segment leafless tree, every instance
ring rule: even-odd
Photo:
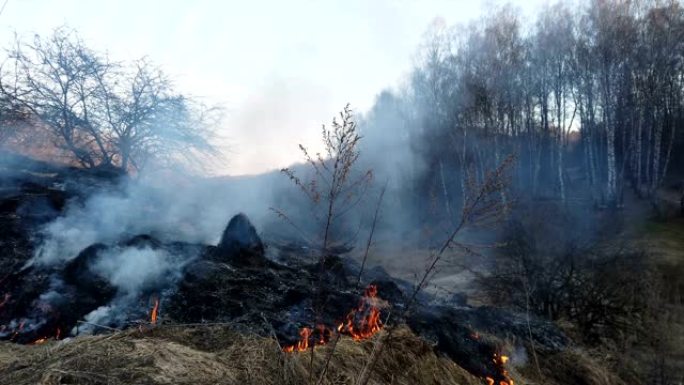
[[[372,170],[359,171],[355,169],[359,154],[358,145],[361,138],[357,131],[357,125],[354,120],[351,108],[348,104],[339,115],[339,121],[335,117],[330,128],[323,126],[321,132],[321,137],[325,153],[310,154],[308,150],[302,144],[300,147],[310,172],[309,177],[300,178],[292,168],[281,169],[300,190],[314,206],[313,217],[318,223],[321,230],[320,236],[320,254],[325,255],[332,244],[341,240],[336,238],[336,222],[356,206],[359,202],[372,179]]]
[[[97,78],[109,70],[110,63],[86,47],[71,31],[59,29],[46,40],[36,36],[31,43],[24,43],[17,40],[15,47],[9,51],[10,62],[6,63],[5,69],[12,69],[13,73],[3,73],[2,92],[5,97],[12,98],[17,104],[37,117],[53,131],[55,145],[69,153],[84,167],[93,167],[101,163],[108,164],[111,160],[110,150],[107,146],[105,135],[96,121],[96,96],[98,88]]]
[[[314,298],[313,309],[315,317],[314,324],[319,324],[320,314],[326,300],[321,294],[325,273],[325,261],[329,254],[329,246],[340,242],[336,226],[343,216],[358,205],[372,179],[372,170],[359,172],[355,167],[360,154],[358,147],[361,137],[357,131],[357,126],[350,106],[346,105],[338,119],[334,117],[330,127],[322,126],[321,137],[325,153],[310,154],[306,147],[299,145],[311,174],[306,179],[300,178],[292,168],[285,168],[281,170],[299,189],[313,206],[312,216],[320,229],[320,235],[307,238],[320,239],[320,244],[314,255],[319,266],[317,281],[313,283]],[[315,344],[311,344],[311,358],[309,371],[311,384],[315,381],[314,359],[315,353]],[[281,217],[299,228],[286,213],[277,209],[272,209]]]
[[[464,171],[474,165],[481,181],[484,171],[493,167],[505,152],[515,152],[519,157],[514,187],[534,197],[552,198],[562,202],[587,199],[600,208],[618,208],[622,206],[626,180],[640,196],[653,197],[673,166],[671,160],[682,144],[679,128],[684,117],[684,42],[684,12],[680,1],[640,2],[605,0],[590,0],[573,9],[560,4],[548,5],[540,10],[537,21],[525,27],[518,13],[510,6],[495,10],[478,22],[460,30],[441,27],[429,36],[420,63],[411,78],[410,104],[416,106],[418,119],[408,122],[418,134],[424,160],[430,166],[425,176],[417,181],[449,211],[463,201]],[[568,169],[578,169],[584,175],[581,181],[574,170],[569,173]]]
[[[112,62],[106,56],[88,48],[75,32],[66,28],[60,28],[47,38],[35,36],[32,42],[17,40],[3,69],[0,85],[1,95],[35,118],[52,133],[53,144],[83,167],[115,166],[127,171],[140,169],[152,159],[166,161],[190,155],[217,153],[210,140],[215,109],[204,108],[192,99],[176,92],[167,76],[158,68],[143,59],[131,64]]]

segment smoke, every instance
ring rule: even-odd
[[[373,170],[375,177],[375,188],[369,192],[369,196],[365,203],[365,207],[361,212],[373,212],[373,207],[377,202],[380,188],[386,184],[387,190],[384,197],[378,235],[386,240],[401,238],[405,240],[413,238],[420,225],[411,196],[415,182],[425,172],[426,166],[423,158],[418,155],[414,146],[420,125],[412,124],[415,107],[407,98],[386,90],[379,94],[371,111],[360,119],[359,126],[362,137],[359,162],[361,167]]]
[[[105,181],[97,181],[99,189],[93,191],[91,187],[69,202],[60,216],[40,228],[36,237],[37,245],[34,257],[28,264],[58,272],[91,245],[100,244],[105,247],[96,250],[96,256],[86,259],[85,269],[77,274],[89,274],[95,280],[105,282],[115,291],[113,299],[84,316],[84,323],[73,329],[72,333],[87,333],[95,330],[91,324],[119,327],[133,321],[147,318],[148,302],[152,296],[162,300],[172,293],[182,276],[184,267],[199,255],[200,249],[176,248],[177,241],[189,244],[216,244],[231,217],[239,212],[244,212],[258,225],[275,216],[267,211],[272,198],[271,180],[270,176],[230,178],[203,178],[186,175],[160,173],[140,176],[136,178],[122,178],[118,184],[112,185]],[[59,308],[68,297],[69,289],[56,272],[48,291],[41,296],[40,302]],[[30,325],[40,325],[36,319]],[[134,238],[140,235],[150,236],[145,238]],[[134,239],[144,239],[137,243]]]
[[[74,259],[81,250],[95,243],[114,244],[140,234],[146,234],[162,241],[181,241],[191,243],[216,244],[229,219],[238,212],[245,212],[257,224],[267,218],[271,191],[266,185],[268,181],[255,178],[212,179],[166,174],[124,180],[121,185],[94,193],[83,202],[73,201],[68,205],[63,215],[42,227],[39,236],[40,242],[33,262],[44,265],[49,265]]]
[[[143,318],[147,310],[147,303],[145,299],[152,296],[163,297],[171,291],[182,277],[182,268],[197,255],[182,253],[177,254],[161,249],[153,249],[149,247],[129,247],[121,248],[115,247],[101,253],[98,257],[90,266],[90,272],[103,278],[116,289],[116,295],[109,304],[99,307],[88,314],[84,318],[87,323],[78,328],[78,333],[87,333],[93,330],[94,325],[108,325],[123,326],[133,318]],[[76,333],[76,329],[71,332]]]
[[[107,279],[109,283],[116,287],[119,295],[129,296],[134,295],[148,289],[154,289],[164,283],[180,278],[178,267],[184,265],[184,261],[163,250],[155,250],[147,248],[129,248],[109,250],[103,253],[91,268],[94,272]]]

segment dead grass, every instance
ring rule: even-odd
[[[662,261],[676,265],[684,264],[684,218],[674,218],[660,221],[650,220],[645,225],[643,235],[639,241],[644,248],[658,257],[662,258]]]
[[[7,343],[0,344],[0,385],[35,385],[80,384],[86,385],[189,384],[197,385],[208,384],[305,384],[308,380],[310,353],[283,354],[274,339],[243,335],[223,328],[199,328],[185,329],[160,327],[143,333],[136,330],[109,335],[81,337],[69,341],[53,342],[39,346],[20,346]],[[370,383],[375,384],[444,384],[479,385],[483,383],[447,358],[437,356],[429,345],[404,328],[393,336],[393,342],[379,362]],[[333,355],[325,384],[353,384],[372,351],[373,340],[359,343],[343,337]],[[327,347],[316,348],[315,367],[321,367]]]
[[[543,378],[539,378],[539,372],[530,361],[526,367],[520,370],[520,374],[524,376],[528,379],[529,383],[552,385],[562,385],[566,384],[581,385],[621,385],[625,384],[620,378],[610,371],[606,369],[606,365],[600,362],[599,358],[590,356],[587,352],[577,349],[570,349],[556,353],[539,355],[540,368]]]

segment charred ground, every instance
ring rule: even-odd
[[[116,334],[115,338],[154,339],[167,334],[160,330],[203,329],[218,325],[239,334],[267,340],[273,338],[282,347],[297,343],[304,327],[311,327],[315,344],[326,344],[336,329],[364,299],[363,288],[372,285],[383,304],[375,303],[382,320],[390,312],[401,314],[412,288],[410,283],[393,278],[379,268],[371,269],[359,287],[354,284],[359,265],[348,257],[331,254],[323,260],[324,266],[312,262],[304,246],[291,245],[270,252],[273,258],[266,258],[266,250],[274,247],[262,241],[245,215],[238,214],[230,220],[217,245],[162,241],[148,234],[133,235],[113,244],[95,243],[61,263],[44,265],[33,259],[43,225],[61,215],[66,205],[80,205],[90,192],[117,188],[121,176],[104,171],[63,168],[22,158],[22,166],[13,165],[12,185],[5,188],[2,202],[3,254],[2,303],[0,318],[4,348],[11,348],[11,344],[35,344],[78,348],[79,334]],[[430,346],[429,353],[447,357],[476,378],[492,378],[497,381],[509,381],[493,358],[503,350],[532,343],[539,352],[558,354],[569,348],[571,341],[551,323],[488,307],[474,307],[422,294],[419,308],[393,323],[405,323]],[[127,249],[145,250],[170,256],[181,267],[172,274],[156,278],[136,287],[135,299],[110,276],[95,268],[102,257]],[[0,369],[3,378],[22,378],[25,367],[20,361],[9,359]],[[325,298],[316,324],[312,324],[315,298]],[[91,316],[104,308],[117,314],[97,319]],[[365,314],[354,314],[350,325],[357,328]],[[352,329],[343,329],[344,339],[357,339]],[[126,329],[138,330],[137,334],[115,332]],[[39,345],[19,349],[28,354]],[[401,333],[397,343],[408,337]],[[319,290],[312,282],[322,282]],[[149,319],[154,307],[155,320]]]

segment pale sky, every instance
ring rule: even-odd
[[[109,0],[9,0],[0,18],[0,46],[8,46],[16,33],[30,38],[34,32],[43,35],[62,25],[73,27],[91,48],[108,52],[112,60],[127,60],[146,56],[161,67],[174,79],[179,91],[201,97],[210,104],[221,104],[227,111],[221,130],[230,145],[229,162],[217,173],[237,175],[258,173],[286,166],[302,159],[297,146],[300,142],[316,150],[321,123],[327,123],[348,101],[356,111],[366,112],[372,105],[375,97],[382,89],[400,86],[415,62],[415,55],[424,33],[435,20],[443,20],[449,25],[468,22],[492,8],[492,1],[468,0],[319,0],[253,1]],[[545,0],[511,1],[528,16]]]

